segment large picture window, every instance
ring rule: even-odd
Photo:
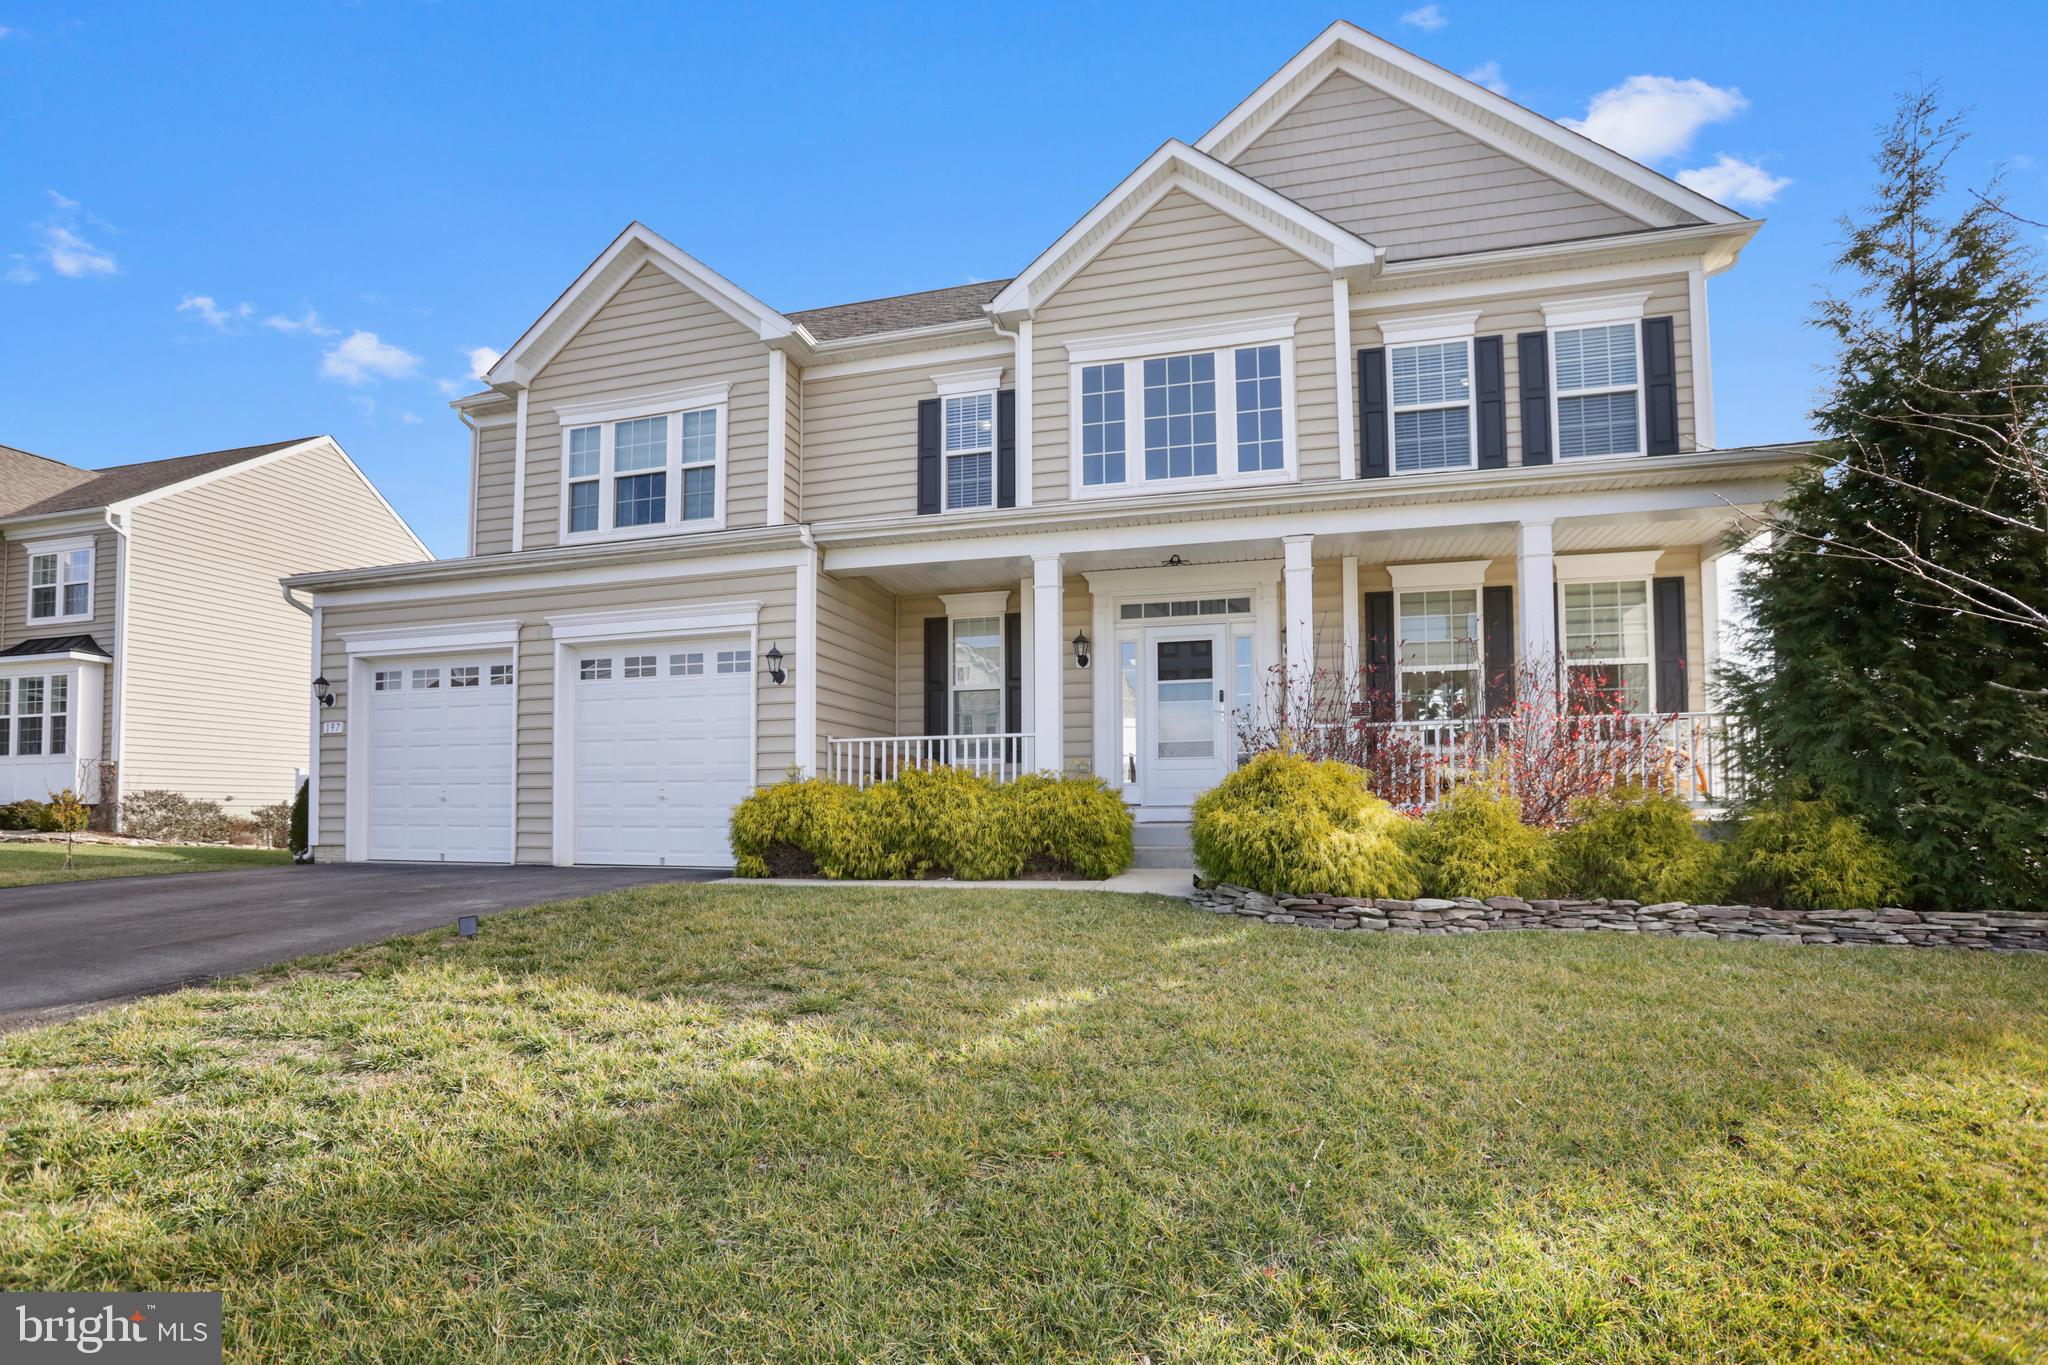
[[[1566,458],[1641,453],[1640,390],[1638,323],[1632,321],[1556,330],[1552,336],[1559,457]]]
[[[43,549],[32,548],[29,553],[29,594],[27,615],[30,622],[56,622],[87,619],[93,614],[94,549],[90,544]]]
[[[1652,670],[1652,639],[1650,586],[1647,580],[1633,579],[1613,582],[1573,582],[1562,585],[1563,641],[1570,683],[1574,693],[1619,711],[1636,713],[1649,711]]]
[[[1478,715],[1482,711],[1480,594],[1477,588],[1449,588],[1401,592],[1397,599],[1397,666],[1401,719],[1406,720],[1444,720]]]
[[[627,411],[615,418],[577,419],[574,409],[563,412],[563,534],[570,538],[649,534],[667,530],[716,529],[724,525],[724,404],[720,402],[702,406],[679,402],[674,411]]]

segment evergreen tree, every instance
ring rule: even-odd
[[[1814,321],[1838,343],[1830,396],[1816,411],[1821,457],[1774,512],[1743,595],[1752,620],[1749,656],[1770,661],[1760,672],[1723,672],[1725,696],[1756,737],[1754,760],[1767,780],[1821,792],[1898,844],[1912,866],[1919,901],[1956,908],[2038,908],[2048,903],[2048,629],[2048,473],[2042,442],[2048,334],[2037,316],[2041,284],[1996,186],[1945,218],[1945,167],[1965,137],[1934,89],[1905,96],[1882,142],[1877,198],[1862,222],[1847,221],[1839,266],[1857,279],[1849,295],[1824,298]]]

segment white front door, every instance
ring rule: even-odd
[[[1145,631],[1142,649],[1140,780],[1148,816],[1182,817],[1196,796],[1221,780],[1228,770],[1230,747],[1223,682],[1227,628],[1156,628]]]
[[[509,653],[468,657],[437,656],[375,661],[369,670],[367,807],[368,857],[377,860],[510,863],[511,859],[514,693],[512,660]]]
[[[733,861],[727,838],[731,809],[752,790],[755,680],[749,638],[740,637],[584,647],[575,658],[569,684],[574,690],[574,861],[639,866],[728,867]]]

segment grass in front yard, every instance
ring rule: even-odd
[[[2048,1347],[2048,959],[1913,951],[1808,949],[1541,934],[1405,939],[1268,930],[1154,900],[1073,893],[712,887],[647,888],[488,920],[475,942],[431,934],[0,1039],[0,1289],[222,1287],[231,1360],[1103,1359],[1108,1361],[2038,1359]]]
[[[291,856],[287,850],[216,846],[164,846],[81,843],[74,846],[74,869],[64,871],[64,844],[0,842],[0,888],[100,878],[187,872],[223,871],[250,867],[288,864]]]

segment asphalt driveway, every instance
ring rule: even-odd
[[[642,884],[716,879],[725,873],[662,869],[348,864],[125,878],[0,889],[0,1029],[19,1027],[135,996],[169,990],[307,955],[328,952],[448,924],[466,913],[479,915]]]

